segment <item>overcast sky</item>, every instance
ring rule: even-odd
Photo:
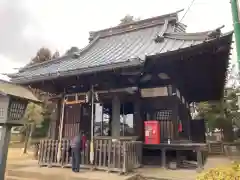
[[[88,43],[88,35],[89,31],[102,29],[117,25],[120,19],[129,14],[142,19],[160,15],[182,9],[188,7],[192,0],[104,0],[0,0],[0,20],[1,24],[0,33],[0,61],[2,66],[0,66],[0,73],[8,73],[13,71],[13,68],[18,68],[29,62],[31,58],[35,55],[37,50],[42,47],[48,47],[53,51],[57,50],[63,53],[72,46],[76,46],[81,48]],[[195,32],[209,30],[225,25],[224,32],[229,31],[233,29],[231,15],[230,0],[195,0],[193,5],[185,17],[182,22],[188,25],[187,32]],[[184,12],[180,14],[180,18],[183,16]]]

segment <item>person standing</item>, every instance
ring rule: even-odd
[[[71,147],[72,163],[72,171],[75,172],[79,172],[80,168],[81,157],[82,145],[82,132],[79,133],[79,134],[72,139],[71,143]]]

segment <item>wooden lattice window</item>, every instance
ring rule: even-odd
[[[166,141],[170,138],[172,141],[174,133],[173,131],[172,114],[172,110],[159,110],[154,113],[154,120],[158,120],[160,123],[160,134],[161,142],[168,142]]]
[[[8,115],[10,120],[15,121],[17,121],[21,119],[24,114],[25,108],[25,104],[20,102],[14,101],[12,102],[11,103],[9,109],[9,113]]]
[[[172,110],[163,110],[155,112],[155,114],[154,117],[155,115],[154,119],[159,120],[171,120],[172,114]]]

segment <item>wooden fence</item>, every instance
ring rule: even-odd
[[[86,144],[86,146],[81,155],[81,167],[97,169],[105,170],[110,171],[116,171],[122,173],[129,172],[136,168],[140,167],[142,162],[142,142],[137,141],[125,140],[119,140],[115,141],[111,139],[103,138],[99,138],[94,140],[94,163],[90,165],[90,145],[89,140]],[[57,140],[42,140],[39,145],[38,162],[39,166],[49,166],[47,167],[57,166],[66,167],[71,166],[71,155],[69,150],[70,148],[70,140],[63,140],[60,142]],[[60,151],[60,159],[57,158],[59,142],[61,146]]]
[[[90,144],[88,140],[85,148],[81,154],[81,168],[87,168],[96,169],[110,171],[114,171],[122,173],[125,173],[133,171],[133,169],[140,167],[142,164],[142,142],[137,141],[133,138],[125,138],[114,140],[108,137],[99,137],[94,139],[94,162],[92,165],[90,162]],[[67,167],[71,167],[71,155],[69,151],[70,147],[70,140],[63,140],[60,142],[57,140],[47,140],[42,140],[36,150],[36,157],[38,157],[38,164],[41,166],[46,166],[50,167],[54,166]],[[236,157],[240,157],[240,143],[232,143],[212,142],[208,142],[208,154],[219,154],[226,155],[232,159],[236,159]],[[61,146],[60,151],[60,160],[57,156],[59,147],[59,142]]]
[[[222,142],[209,142],[207,143],[208,147],[208,153],[211,154],[224,154],[224,146]]]
[[[225,143],[223,142],[208,142],[208,153],[210,154],[214,154],[225,155],[229,157],[235,157],[239,156],[240,158],[240,142]]]

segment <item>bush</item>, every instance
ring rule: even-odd
[[[240,164],[238,163],[233,163],[230,167],[226,167],[218,168],[211,169],[205,172],[204,172],[197,177],[197,180],[240,180]]]

